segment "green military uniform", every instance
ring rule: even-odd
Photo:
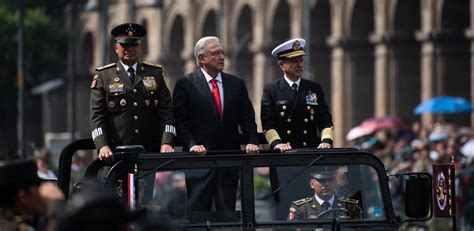
[[[166,85],[162,74],[163,70],[161,66],[147,63],[138,63],[136,72],[135,81],[133,82],[120,62],[97,68],[93,76],[91,88],[90,109],[92,136],[97,149],[107,145],[113,149],[118,146],[135,144],[144,146],[146,151],[159,151],[161,144],[172,144],[176,131],[174,124],[174,117],[172,113],[172,101],[170,93]]]
[[[293,220],[316,219],[323,212],[327,210],[320,204],[318,202],[314,196],[294,201],[292,203],[289,211],[288,220]],[[345,212],[339,211],[332,213],[327,213],[319,218],[333,218],[333,216],[338,217],[346,217],[354,219],[362,218],[361,210],[358,204],[358,200],[347,198],[342,197],[340,198],[335,198],[333,204],[329,209],[337,209],[344,208],[348,210],[349,214]]]

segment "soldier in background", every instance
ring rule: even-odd
[[[17,160],[9,162],[0,162],[0,230],[4,231],[17,230],[55,230],[56,218],[64,203],[64,195],[57,185],[51,182],[44,182],[38,177],[37,170],[37,166],[34,160]]]
[[[121,145],[144,145],[146,152],[173,152],[173,139],[176,134],[172,109],[172,101],[170,93],[163,79],[163,71],[162,66],[139,61],[142,51],[142,38],[147,32],[143,26],[135,23],[125,23],[114,28],[111,33],[115,38],[114,48],[119,61],[97,68],[94,74],[91,87],[90,112],[92,136],[99,155],[99,159],[108,162],[112,162],[114,158],[113,153],[114,148]]]
[[[302,78],[304,70],[304,50],[306,43],[304,39],[296,38],[285,42],[276,47],[272,52],[272,56],[276,57],[279,68],[283,71],[283,76],[265,85],[261,102],[261,118],[262,126],[267,141],[271,149],[277,149],[283,152],[295,148],[332,148],[334,133],[332,118],[321,85],[315,82]],[[299,192],[294,192],[293,188],[303,188],[308,183],[300,177],[292,181],[292,186],[281,188],[280,192],[274,193],[274,197],[276,205],[276,217],[279,221],[285,219],[287,215],[285,212],[289,202],[297,198],[303,197],[308,194],[302,190]],[[294,175],[298,173],[299,169],[289,168],[280,171],[278,168],[270,168],[270,179],[273,192],[281,183],[286,182]]]
[[[337,185],[336,178],[336,171],[326,167],[311,174],[311,178],[309,183],[312,190],[314,190],[314,196],[294,201],[293,201],[289,210],[288,220],[298,220],[322,218],[342,217],[354,219],[361,218],[361,209],[358,204],[358,200],[345,197],[337,197],[336,193],[335,193]],[[324,212],[331,209],[332,211]]]

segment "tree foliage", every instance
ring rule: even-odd
[[[46,14],[46,8],[41,6],[30,3],[25,5],[24,16],[24,50],[23,54],[24,60],[23,70],[25,81],[25,100],[28,101],[29,94],[29,90],[33,87],[47,80],[64,76],[66,54],[67,34],[55,20]],[[5,0],[0,3],[0,48],[2,51],[0,56],[0,159],[2,153],[11,153],[15,151],[17,145],[13,145],[16,141],[17,97],[18,88],[17,81],[18,39],[19,12],[17,1]],[[41,108],[26,108],[25,114],[29,111],[38,112],[28,116],[39,116]]]

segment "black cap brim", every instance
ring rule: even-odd
[[[116,43],[125,44],[139,44],[141,43],[141,39],[137,38],[133,38],[127,37],[123,36],[125,37],[117,37],[116,39]]]
[[[336,172],[334,171],[323,171],[321,172],[312,173],[311,176],[311,177],[317,180],[333,180],[336,176]]]

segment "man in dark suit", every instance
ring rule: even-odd
[[[321,167],[317,171],[311,174],[311,178],[309,183],[312,190],[314,190],[314,196],[294,201],[293,201],[289,210],[288,220],[298,220],[322,218],[328,218],[339,217],[356,219],[357,218],[361,218],[362,212],[358,204],[358,200],[344,197],[336,197],[335,190],[336,192],[336,171],[332,170],[328,167]],[[333,211],[326,211],[331,210]]]
[[[113,150],[116,146],[136,144],[144,146],[147,152],[159,151],[164,152],[170,152],[174,151],[172,144],[176,131],[174,124],[171,95],[164,81],[162,73],[162,66],[139,61],[142,50],[142,37],[146,35],[146,29],[141,25],[134,23],[125,23],[114,28],[111,33],[115,38],[114,48],[118,58],[118,62],[109,64],[96,69],[91,86],[90,108],[92,136],[99,155],[99,159],[108,162],[114,161]]]
[[[322,88],[318,83],[308,80],[302,78],[304,70],[304,54],[305,40],[299,38],[292,39],[281,44],[272,51],[272,55],[277,58],[277,63],[283,73],[282,77],[265,85],[261,102],[261,120],[263,129],[268,143],[272,149],[278,149],[283,152],[295,148],[332,148],[334,133],[332,119]],[[297,178],[287,187],[282,188],[279,193],[274,194],[277,209],[276,212],[277,219],[285,219],[286,215],[284,209],[290,201],[305,196],[303,190],[295,192],[290,190],[294,188],[302,188],[307,182]],[[286,169],[282,171],[272,168],[270,174],[272,189],[277,189],[279,183],[286,182],[300,170],[298,169]],[[322,138],[319,138],[319,132]]]
[[[174,110],[177,124],[178,136],[183,145],[183,149],[205,155],[208,150],[240,150],[239,129],[247,136],[247,144],[245,148],[247,153],[258,153],[258,139],[256,127],[254,110],[249,98],[244,81],[237,77],[223,72],[224,64],[224,51],[217,37],[204,37],[197,42],[194,51],[195,57],[199,68],[193,72],[178,80],[174,92]],[[236,192],[239,176],[239,170],[226,168],[208,170],[194,170],[186,171],[186,181],[188,201],[188,213],[196,211],[210,211],[213,203],[216,210],[235,210]]]

